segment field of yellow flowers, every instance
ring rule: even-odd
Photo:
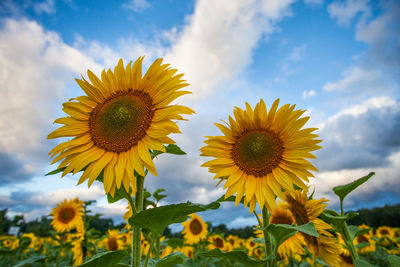
[[[365,225],[348,225],[348,221],[358,215],[354,212],[344,212],[343,201],[349,194],[374,176],[373,172],[350,183],[332,188],[340,201],[340,211],[327,209],[328,199],[315,199],[308,183],[318,169],[309,161],[316,158],[312,152],[322,148],[315,128],[303,128],[310,117],[301,117],[305,112],[290,104],[280,105],[278,98],[268,108],[262,98],[253,109],[247,102],[244,109],[236,106],[227,120],[215,124],[221,131],[221,136],[207,136],[200,154],[209,159],[201,166],[209,169],[211,183],[213,178],[224,185],[225,195],[207,205],[188,202],[161,206],[159,202],[164,197],[162,188],[151,194],[144,189],[144,181],[148,172],[158,175],[153,160],[161,154],[185,155],[168,135],[180,133],[177,121],[194,112],[191,108],[171,103],[181,96],[192,92],[180,90],[188,85],[178,72],[158,58],[142,76],[142,57],[125,65],[121,59],[113,70],[103,70],[99,78],[88,69],[88,79],[75,79],[85,94],[63,103],[63,111],[68,115],[54,121],[62,126],[48,135],[48,139],[63,138],[49,153],[58,167],[47,175],[72,173],[79,176],[78,184],[88,181],[90,187],[95,180],[102,182],[109,204],[125,199],[129,203],[125,216],[126,225],[123,230],[109,229],[106,235],[101,236],[96,230],[87,226],[87,204],[79,199],[66,199],[51,211],[53,231],[45,239],[26,232],[19,236],[0,236],[0,266],[200,266],[363,266],[400,266],[400,229],[383,226],[375,229]],[[207,210],[216,210],[226,201],[245,206],[258,222],[254,229],[254,236],[246,239],[231,235],[223,236],[209,230],[200,213]],[[183,223],[183,239],[163,237],[164,230],[172,223]]]

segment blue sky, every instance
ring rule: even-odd
[[[70,98],[84,94],[73,81],[89,68],[96,73],[114,66],[121,57],[126,63],[145,54],[145,67],[159,56],[184,73],[194,95],[182,97],[178,102],[193,107],[197,113],[187,122],[180,123],[183,134],[172,136],[188,155],[184,156],[161,155],[156,163],[160,177],[146,177],[146,186],[152,191],[158,188],[166,188],[168,196],[162,204],[190,201],[205,203],[213,201],[225,192],[221,187],[216,188],[211,174],[199,167],[206,159],[199,157],[199,148],[203,146],[204,136],[220,134],[213,123],[230,116],[234,106],[243,107],[246,100],[253,106],[263,97],[268,107],[279,96],[282,104],[294,103],[311,117],[307,127],[319,127],[323,149],[317,152],[318,159],[313,162],[320,169],[312,183],[316,189],[316,197],[328,197],[330,207],[337,208],[338,201],[331,191],[332,187],[349,182],[372,171],[376,171],[376,176],[351,196],[345,204],[348,209],[371,207],[400,202],[400,187],[397,181],[400,168],[400,104],[399,99],[400,71],[399,2],[358,0],[336,1],[309,0],[301,1],[285,0],[218,1],[148,0],[104,1],[49,0],[43,1],[5,1],[0,2],[0,89],[3,96],[0,100],[0,208],[8,208],[11,214],[23,213],[29,220],[48,213],[55,204],[63,199],[78,196],[85,200],[96,199],[95,211],[120,221],[126,205],[122,202],[111,205],[106,202],[101,184],[95,183],[89,190],[85,184],[75,187],[78,177],[67,176],[62,179],[58,176],[44,177],[45,173],[57,167],[51,166],[47,153],[57,142],[46,140],[46,135],[56,127],[51,122],[62,115],[61,104]],[[256,224],[246,208],[225,204],[219,211],[202,213],[203,218],[214,223],[225,223],[231,227]]]

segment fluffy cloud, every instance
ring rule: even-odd
[[[46,31],[35,22],[26,20],[10,20],[3,21],[0,30],[0,84],[3,96],[0,100],[0,151],[3,157],[8,156],[8,160],[19,160],[20,168],[15,170],[16,173],[33,173],[47,161],[47,152],[50,144],[44,142],[49,126],[57,113],[55,106],[59,106],[62,99],[67,99],[69,92],[69,86],[77,74],[85,71],[87,66],[97,70],[101,67],[96,64],[89,58],[73,47],[65,45],[57,33]],[[4,174],[13,164],[1,165],[0,174],[1,183],[17,181],[22,179],[9,180]]]
[[[365,167],[372,167],[383,166],[387,164],[392,153],[399,150],[400,146],[400,141],[397,134],[400,130],[400,103],[392,99],[384,97],[370,99],[360,104],[344,110],[326,120],[320,127],[320,135],[323,141],[322,146],[324,148],[317,152],[318,160],[317,165],[320,170],[325,171],[329,171],[345,169],[353,169]]]
[[[188,23],[176,35],[176,40],[167,56],[168,61],[185,73],[185,78],[191,82],[194,93],[193,102],[215,91],[219,83],[238,76],[243,69],[251,63],[253,51],[261,40],[273,31],[275,23],[290,13],[288,9],[292,1],[259,1],[255,0],[249,1],[232,1],[226,0],[213,2],[201,0],[196,3],[194,14],[187,18]]]
[[[304,99],[305,99],[316,95],[316,91],[314,90],[305,90],[304,92],[303,90],[302,97]]]

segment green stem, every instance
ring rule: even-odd
[[[340,201],[341,215],[342,216],[344,216],[343,200],[341,199]]]
[[[342,228],[342,235],[349,249],[352,259],[353,263],[355,263],[359,258],[359,256],[353,243],[353,241],[350,235],[350,233],[346,222],[344,222]]]
[[[135,227],[134,228],[133,249],[134,249],[133,258],[133,266],[136,267],[140,267],[141,263],[141,228]],[[135,199],[136,213],[138,213],[143,210],[143,199],[144,181],[144,177],[142,176],[137,176],[136,178],[137,186],[137,190]]]
[[[157,236],[156,238],[156,242],[155,247],[156,245],[155,249],[156,259],[159,259],[160,255],[160,236]]]
[[[152,237],[150,245],[150,247],[146,256],[144,267],[147,267],[149,259],[149,257],[154,246],[155,239],[158,239],[153,237]]]
[[[266,257],[270,256],[272,253],[271,237],[269,233],[267,232],[266,228],[269,224],[270,219],[270,215],[268,211],[264,205],[262,212],[263,218],[263,228],[265,245],[265,249]],[[270,265],[274,263],[270,261],[272,260],[268,260],[266,265],[268,266],[272,266]]]

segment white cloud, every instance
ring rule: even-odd
[[[369,15],[370,9],[368,5],[369,0],[346,0],[348,1],[336,2],[331,3],[328,7],[328,11],[331,17],[336,19],[339,25],[345,26],[349,26],[352,20],[361,12],[364,16]]]
[[[44,145],[45,138],[48,133],[49,126],[55,118],[56,111],[55,107],[60,105],[61,99],[66,100],[69,93],[68,85],[73,83],[73,79],[79,72],[85,72],[87,67],[97,70],[101,67],[78,50],[65,44],[56,32],[46,31],[35,22],[23,19],[18,20],[5,20],[0,31],[0,85],[2,96],[0,100],[0,152],[8,153],[29,164],[32,171],[37,169],[47,158],[47,152],[48,146]]]
[[[305,99],[316,95],[316,91],[314,90],[305,90],[304,92],[303,90],[302,97],[304,99]]]
[[[285,16],[290,14],[288,8],[292,1],[233,1],[225,0],[212,2],[201,0],[196,3],[194,14],[188,17],[186,21],[188,22],[178,34],[176,40],[172,45],[171,51],[167,55],[167,60],[184,73],[187,80],[191,83],[194,93],[191,100],[202,98],[214,92],[220,82],[229,79],[234,80],[252,61],[252,53],[262,38],[274,31],[274,24]]]
[[[139,12],[150,7],[150,3],[148,1],[144,0],[130,0],[129,2],[122,5],[125,8],[132,10],[136,12]]]
[[[353,93],[363,94],[368,92],[376,93],[389,92],[393,90],[393,85],[390,81],[385,80],[382,74],[379,70],[370,69],[366,69],[358,66],[354,66],[344,71],[343,74],[344,77],[340,80],[335,82],[329,82],[324,85],[323,89],[327,91],[349,91]]]

